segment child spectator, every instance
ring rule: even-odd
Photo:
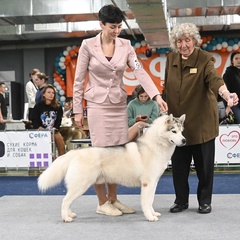
[[[136,98],[132,100],[128,103],[128,123],[129,127],[133,126],[136,122],[142,122],[150,124],[159,116],[159,109],[158,105],[155,101],[151,100],[147,93],[145,91],[141,85],[137,90]]]

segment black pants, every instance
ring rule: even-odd
[[[33,115],[33,108],[29,108],[28,111],[28,118],[31,122],[32,121]]]
[[[0,130],[5,130],[5,123],[0,123]]]
[[[192,159],[194,160],[194,163],[199,182],[198,183],[197,196],[199,205],[206,204],[211,204],[213,184],[214,165],[215,147],[215,139],[214,139],[202,144],[200,144],[181,147],[176,147],[175,151],[172,157],[172,161],[173,181],[176,195],[175,204],[183,204],[188,203],[189,199],[189,186],[188,179],[190,171],[190,167]]]

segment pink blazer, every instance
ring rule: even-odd
[[[73,113],[83,113],[82,102],[85,99],[97,103],[103,103],[107,97],[107,95],[112,103],[118,103],[126,100],[127,94],[123,82],[123,74],[127,66],[131,68],[140,83],[151,98],[160,93],[148,74],[142,67],[137,58],[134,50],[130,43],[130,41],[122,38],[116,38],[115,45],[115,51],[111,61],[108,61],[104,55],[101,47],[100,32],[97,36],[92,38],[83,40],[82,44],[79,51],[74,82],[73,95]],[[89,74],[89,80],[85,90],[84,87],[87,70]]]

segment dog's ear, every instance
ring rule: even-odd
[[[185,120],[186,116],[186,114],[185,114],[181,115],[181,117],[179,119],[181,122],[183,124]]]
[[[170,114],[167,119],[167,124],[171,123],[173,120],[173,116],[174,115]]]
[[[169,124],[173,122],[173,115],[171,114],[169,115],[168,116],[168,117],[166,121],[166,124]]]

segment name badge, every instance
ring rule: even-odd
[[[197,72],[197,68],[191,68],[190,70],[190,74],[198,73]]]

